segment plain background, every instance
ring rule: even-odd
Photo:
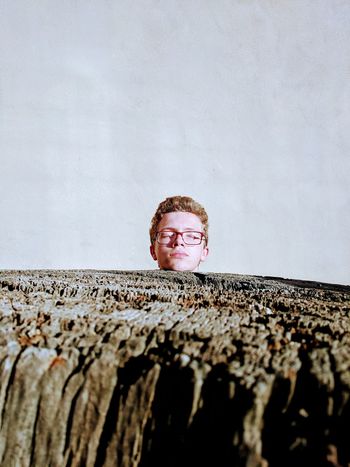
[[[167,196],[179,194],[193,196],[206,207],[210,220],[210,256],[200,270],[286,277],[350,284],[349,210],[350,206],[350,1],[333,0],[168,0],[95,0],[4,0],[0,1],[0,269],[41,268],[152,269],[157,266],[149,255],[148,227],[158,203]]]

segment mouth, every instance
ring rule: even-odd
[[[176,252],[169,255],[173,258],[184,258],[188,256],[188,254],[180,252]]]

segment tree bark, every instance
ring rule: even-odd
[[[152,271],[1,271],[0,277],[0,466],[167,466],[204,465],[261,467],[274,466],[347,466],[350,462],[348,427],[350,420],[350,287],[311,282],[249,276]]]

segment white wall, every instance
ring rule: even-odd
[[[151,269],[156,266],[148,252],[148,226],[157,204],[168,195],[187,194],[204,204],[210,216],[211,255],[201,271],[231,272],[350,283],[350,185],[350,2],[341,0],[168,0],[98,0],[3,0],[0,4],[0,256],[0,268],[82,268]]]

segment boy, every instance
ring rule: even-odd
[[[190,197],[182,196],[173,196],[166,199],[160,203],[155,214],[152,219],[150,230],[150,238],[151,242],[150,251],[154,260],[158,262],[159,268],[163,270],[186,271],[198,271],[199,264],[206,259],[208,252],[208,217],[204,208]]]

